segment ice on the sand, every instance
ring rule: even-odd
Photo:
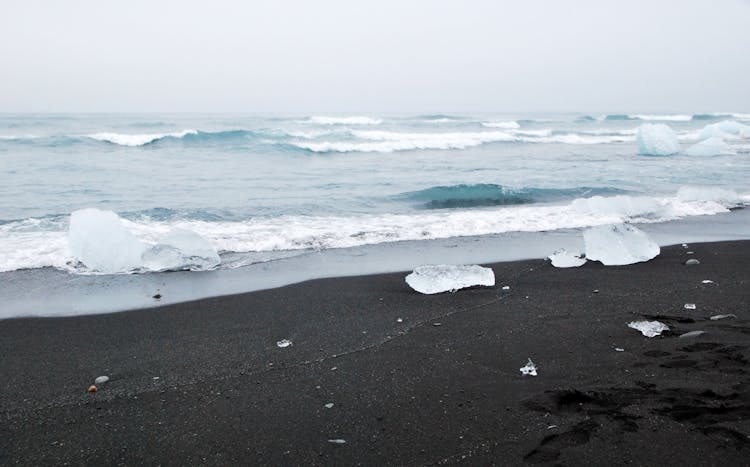
[[[700,336],[707,333],[705,332],[707,331],[698,330],[694,330],[696,331],[691,331],[680,335],[679,338],[691,338]]]
[[[644,124],[638,128],[636,140],[637,140],[639,154],[646,155],[658,155],[656,156],[676,154],[680,151],[680,146],[675,132],[668,126],[664,124]]]
[[[529,357],[527,364],[523,367],[520,368],[520,372],[524,375],[537,376],[537,368],[532,360]]]
[[[706,125],[699,134],[698,138],[702,140],[717,136],[720,137],[727,136],[750,137],[750,126],[742,124],[734,120],[726,120],[717,123]]]
[[[690,310],[694,310],[696,309],[696,305],[693,303],[686,303],[684,306],[684,308]]]
[[[663,331],[668,331],[669,327],[665,324],[658,321],[636,321],[628,323],[628,327],[640,331],[645,337],[653,337],[661,335]]]
[[[457,290],[468,287],[477,286],[495,286],[495,277],[492,269],[474,265],[426,265],[415,268],[413,272],[406,276],[405,280],[409,286],[418,292],[425,294],[433,294]]]
[[[277,341],[276,345],[280,348],[286,348],[292,345],[292,341],[287,339],[282,339],[284,340]]]
[[[130,271],[141,266],[141,256],[145,248],[144,244],[139,240],[122,224],[121,220],[114,212],[91,208],[74,211],[71,215],[68,237],[69,245],[73,256],[90,270],[103,273],[113,273]]]
[[[174,228],[156,244],[147,249],[142,256],[143,266],[150,270],[160,271],[186,269],[195,270],[206,270],[216,267],[221,261],[216,249],[203,237],[192,231],[178,228]]]
[[[737,153],[720,137],[716,136],[712,136],[704,140],[689,147],[684,153],[691,156],[703,156],[726,155],[732,155]]]
[[[586,258],[599,261],[606,265],[624,265],[647,261],[657,256],[660,252],[660,247],[643,232],[632,225],[626,224],[594,226],[584,232],[585,254]]]
[[[578,267],[586,263],[587,259],[580,254],[574,254],[569,252],[563,248],[556,251],[548,257],[554,267],[561,268],[565,268]]]
[[[346,444],[346,440],[338,438],[339,439],[328,439],[328,442],[332,444]]]
[[[710,320],[714,321],[731,318],[737,318],[737,314],[717,314],[719,315],[714,315],[709,318]]]

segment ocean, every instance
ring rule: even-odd
[[[750,237],[741,208],[750,203],[750,114],[735,113],[642,115],[577,113],[573,114],[386,115],[86,114],[0,114],[0,291],[12,305],[3,315],[44,314],[56,293],[65,290],[61,314],[101,311],[148,305],[153,287],[189,279],[191,292],[170,294],[172,301],[276,285],[292,280],[403,267],[403,244],[413,253],[434,244],[446,248],[470,238],[511,239],[515,242],[563,233],[570,236],[589,226],[627,222],[647,226],[658,232],[662,225],[690,225],[688,232],[710,233],[717,214],[743,220],[725,233],[729,237]],[[194,233],[220,255],[218,263],[173,262],[167,267],[145,261],[119,268],[93,267],[76,256],[69,232],[72,212],[93,208],[118,216],[120,225],[146,249],[161,244],[173,229]],[[640,155],[636,137],[640,125],[665,124],[675,132],[681,151],[671,155]],[[138,284],[138,299],[83,305],[101,284]],[[721,154],[696,155],[688,149],[709,135],[718,135],[726,144]],[[285,275],[273,268],[306,273],[243,283],[224,271],[256,271],[255,275]],[[115,235],[104,228],[91,229],[114,255],[119,249]],[[466,260],[497,259],[503,242],[467,256]],[[310,255],[352,258],[343,269],[340,261],[316,263]],[[420,259],[461,261],[461,256],[428,257]],[[378,266],[365,266],[376,250]],[[308,258],[305,268],[292,258]],[[217,282],[234,284],[224,289]]]

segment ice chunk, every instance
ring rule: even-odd
[[[280,348],[286,348],[292,345],[292,341],[287,339],[282,339],[284,340],[277,341],[276,345]]]
[[[696,308],[696,304],[692,303],[686,303],[684,306],[685,309],[691,310],[695,310]]]
[[[668,326],[658,321],[636,321],[628,324],[628,327],[640,331],[644,336],[649,337],[653,337],[661,335],[662,332],[669,330]]]
[[[700,263],[700,261],[696,259],[692,258],[694,259],[688,259],[685,263],[685,265],[699,265]]]
[[[335,403],[327,403],[323,406],[328,409],[333,408],[334,404]]]
[[[703,156],[726,155],[737,154],[721,137],[713,136],[689,147],[684,153],[691,156]]]
[[[733,314],[721,314],[717,315],[714,315],[709,318],[709,319],[714,321],[724,319],[733,318],[737,318],[737,315]]]
[[[588,260],[580,254],[575,254],[567,252],[564,248],[554,252],[548,257],[551,261],[552,265],[559,268],[565,268],[578,267],[582,265]]]
[[[670,127],[664,124],[644,124],[639,127],[637,133],[638,153],[644,155],[669,155],[678,153],[681,149],[675,133]]]
[[[425,294],[434,294],[449,291],[455,291],[463,288],[475,286],[495,286],[495,280],[494,273],[492,269],[474,265],[427,265],[418,267],[410,274],[406,276],[405,280],[410,287],[419,292]]]
[[[129,271],[141,267],[141,256],[145,248],[143,243],[124,227],[120,219],[114,212],[90,208],[74,211],[71,216],[68,234],[68,240],[73,257],[85,265],[89,270],[104,273],[115,273]]]
[[[338,438],[339,439],[328,439],[328,442],[332,444],[346,444],[346,440]]]
[[[698,330],[694,330],[696,331],[691,331],[680,335],[679,338],[688,338],[697,337],[702,335],[706,333],[706,331]]]
[[[221,261],[216,249],[205,238],[194,232],[186,229],[174,228],[158,243],[147,249],[142,256],[143,265],[150,270],[158,271],[175,270],[206,270],[216,267]]]
[[[594,226],[584,232],[585,255],[588,259],[601,261],[605,265],[624,265],[647,261],[657,256],[660,252],[660,247],[643,232],[632,225],[626,224]]]
[[[107,376],[100,376],[96,378],[94,382],[95,384],[100,385],[108,382],[109,381],[109,377]]]
[[[698,138],[702,140],[710,138],[715,136],[722,137],[727,135],[732,136],[746,137],[750,136],[750,126],[739,123],[733,120],[726,120],[717,123],[706,125],[699,134]]]
[[[529,358],[527,364],[523,367],[520,368],[520,372],[524,375],[537,376],[537,369],[533,361]]]

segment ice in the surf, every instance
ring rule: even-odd
[[[426,265],[415,268],[411,274],[407,275],[405,279],[408,285],[418,292],[425,294],[433,294],[453,291],[474,286],[495,286],[495,277],[492,269],[474,265]]]
[[[141,256],[145,249],[145,245],[122,224],[121,220],[115,213],[92,208],[73,211],[71,216],[68,237],[70,250],[74,258],[82,263],[91,271],[103,273],[113,273],[124,272],[141,267]]]
[[[646,155],[653,155],[662,156],[675,154],[680,151],[680,145],[676,134],[668,125],[662,124],[644,124],[639,127],[636,137],[639,154]]]
[[[578,267],[586,263],[587,259],[580,254],[569,253],[566,249],[562,248],[554,252],[548,257],[554,267],[561,268],[567,268]]]
[[[702,140],[712,137],[724,137],[728,136],[743,137],[750,137],[750,126],[738,122],[734,120],[727,120],[707,125],[700,131],[698,138]]]
[[[704,156],[727,155],[737,154],[720,136],[712,136],[691,146],[685,150],[685,154],[692,156]]]
[[[660,247],[645,233],[639,229],[629,224],[617,224],[597,226],[588,229],[584,232],[585,254],[587,259],[601,262],[605,265],[627,265],[647,261],[657,256],[660,252]]]
[[[192,231],[179,228],[174,228],[156,244],[147,249],[142,256],[143,266],[149,270],[160,271],[184,269],[195,270],[207,270],[215,267],[222,262],[215,248],[203,237]]]

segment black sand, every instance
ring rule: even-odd
[[[655,261],[621,268],[590,263],[579,269],[559,270],[540,260],[494,264],[497,286],[434,296],[417,295],[404,282],[404,274],[318,280],[277,289],[158,308],[98,316],[0,321],[0,465],[51,465],[300,465],[549,464],[568,465],[748,465],[750,461],[750,286],[750,242],[725,242],[665,248]],[[669,335],[650,339],[627,327],[628,321],[657,318],[671,327]],[[539,367],[539,377],[522,376],[519,370],[530,356]],[[112,377],[95,395],[85,391],[99,374]],[[694,329],[707,333],[687,340],[676,336]],[[711,322],[709,316],[732,313],[738,317]],[[294,345],[281,350],[275,342],[290,338]],[[687,258],[699,258],[701,265],[684,266]],[[684,303],[696,303],[696,310],[685,310]]]

